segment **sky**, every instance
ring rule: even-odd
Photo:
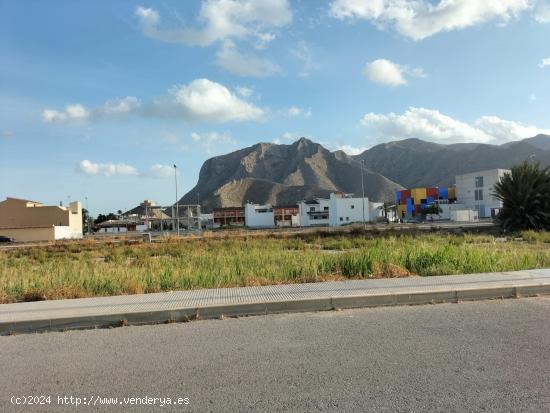
[[[53,204],[79,200],[94,214],[130,209],[147,198],[165,206],[176,202],[175,163],[179,197],[195,186],[204,160],[261,142],[289,144],[303,135],[333,150],[341,149],[352,155],[380,143],[415,137],[438,143],[473,142],[500,144],[550,132],[550,0],[337,0],[327,1],[271,0],[135,1],[78,1],[0,0],[0,198],[17,197]]]

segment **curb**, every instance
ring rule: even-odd
[[[10,335],[24,333],[118,327],[123,326],[185,322],[202,319],[212,319],[286,313],[325,311],[344,309],[410,305],[419,305],[443,303],[456,303],[464,301],[528,297],[543,295],[550,295],[550,282],[537,285],[529,284],[508,285],[503,287],[452,289],[427,292],[397,293],[386,293],[374,295],[359,295],[263,302],[216,305],[197,307],[184,307],[167,310],[158,310],[142,312],[121,312],[104,315],[94,315],[8,322],[0,322],[0,335]]]

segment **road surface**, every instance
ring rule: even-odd
[[[149,326],[0,337],[0,411],[179,411],[326,411],[419,412],[506,411],[537,412],[550,411],[550,298],[541,297],[451,304],[279,315]],[[44,396],[41,406],[19,405],[30,395]],[[115,407],[102,405],[105,401],[116,402]]]

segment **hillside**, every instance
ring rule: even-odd
[[[261,143],[224,155],[208,159],[202,166],[197,185],[181,199],[181,203],[196,203],[198,195],[203,209],[210,210],[215,207],[236,206],[241,205],[247,201],[259,203],[286,204],[315,196],[326,196],[334,190],[361,195],[361,177],[360,164],[341,152],[331,152],[322,146],[307,139],[302,138],[291,145],[282,145]],[[395,191],[401,189],[400,185],[377,173],[372,172],[365,169],[365,194],[373,200],[393,199]]]
[[[440,186],[454,184],[455,176],[460,174],[482,170],[497,168],[508,168],[529,158],[540,162],[542,166],[550,165],[550,136],[543,135],[521,141],[508,143],[504,145],[470,144],[462,144],[444,145],[427,142],[417,139],[410,139],[381,144],[365,151],[361,154],[353,157],[356,160],[364,159],[366,167],[406,187],[427,186]]]

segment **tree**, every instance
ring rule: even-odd
[[[107,214],[109,215],[100,214],[99,213],[97,217],[94,221],[94,224],[97,225],[103,222],[110,220],[117,220],[118,218],[118,216],[112,213]]]
[[[82,224],[83,232],[86,233],[90,231],[92,226],[94,222],[94,220],[92,216],[90,216],[89,211],[83,207],[82,212]]]
[[[550,171],[549,167],[541,169],[538,163],[524,162],[511,168],[511,173],[506,174],[495,186],[493,196],[502,202],[503,206],[498,214],[497,219],[505,230],[517,230],[532,229],[537,230],[550,229]]]
[[[424,218],[428,215],[439,215],[442,211],[442,210],[438,204],[434,203],[432,203],[421,210],[421,214]]]

